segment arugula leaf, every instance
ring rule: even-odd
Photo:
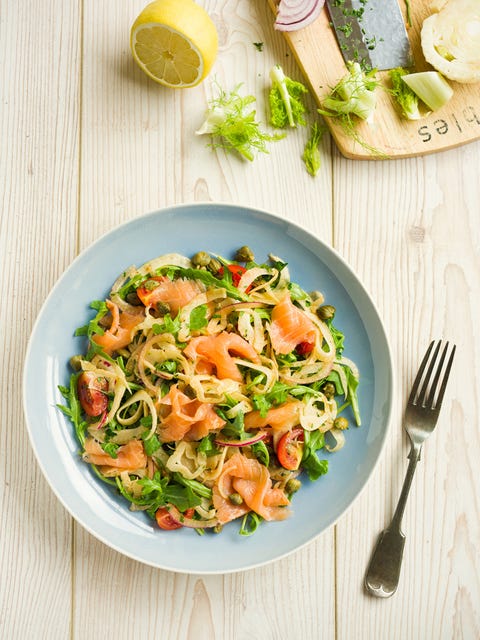
[[[197,448],[197,452],[204,453],[208,457],[216,454],[220,451],[215,444],[214,439],[215,435],[211,434],[206,436],[200,440]]]
[[[269,466],[270,458],[270,453],[268,448],[262,439],[251,446],[251,450],[254,455],[260,463],[267,467]]]
[[[88,336],[89,339],[93,334],[102,335],[104,334],[104,330],[98,322],[108,313],[108,308],[105,301],[101,300],[95,300],[90,303],[90,308],[95,309],[97,312],[94,318],[85,325],[76,329],[74,336]]]
[[[328,460],[320,460],[316,452],[319,449],[323,448],[324,444],[324,434],[318,431],[313,431],[311,432],[304,430],[304,446],[301,466],[307,473],[310,480],[314,481],[328,472]]]
[[[340,413],[346,406],[351,406],[357,426],[361,426],[361,418],[359,409],[357,389],[358,387],[359,381],[348,366],[340,363],[344,370],[347,382],[347,388],[344,390],[339,373],[336,371],[331,371],[329,375],[325,378],[325,381],[331,382],[335,385],[336,395],[344,395],[346,398],[346,403],[339,408],[338,413]]]
[[[150,275],[137,274],[116,291],[116,293],[121,299],[125,300],[126,296],[130,293],[134,291],[150,278]]]
[[[112,442],[105,442],[101,444],[101,448],[112,458],[115,459],[118,457],[117,453],[119,446],[119,445]]]
[[[161,444],[158,438],[155,434],[149,435],[149,432],[145,432],[145,433],[142,437],[144,443],[144,447],[146,455],[150,457],[154,453],[160,448]],[[151,416],[149,416],[151,420]]]
[[[297,300],[304,300],[309,299],[309,295],[305,290],[301,288],[299,284],[290,281],[288,287],[292,301]]]
[[[160,372],[163,371],[171,374],[175,374],[177,372],[178,368],[178,362],[175,360],[166,360],[164,361],[155,365],[155,370]]]
[[[71,374],[69,387],[59,385],[59,390],[63,396],[67,401],[67,405],[56,404],[56,406],[68,417],[69,417],[74,426],[77,438],[83,448],[85,441],[85,428],[87,423],[83,418],[83,412],[78,398],[77,389],[77,382],[81,372]]]
[[[189,479],[185,478],[178,472],[173,472],[173,479],[178,483],[188,488],[195,494],[200,497],[211,498],[212,496],[212,490],[201,483],[193,479]]]
[[[174,505],[182,512],[190,508],[195,507],[201,504],[201,498],[194,492],[190,486],[183,486],[179,484],[169,484],[166,488],[164,494],[166,502]]]
[[[191,507],[198,506],[201,502],[201,498],[194,492],[190,486],[184,486],[176,482],[172,482],[169,477],[161,477],[160,473],[156,472],[152,478],[144,477],[137,481],[142,487],[142,493],[140,498],[135,498],[126,492],[128,499],[137,504],[148,505],[151,512],[154,513],[159,507],[169,503],[173,504],[182,512]]]
[[[228,419],[223,412],[221,416],[226,420],[226,424],[221,431],[222,435],[233,440],[244,440],[251,436],[245,431],[244,424],[244,413],[240,410],[234,417],[233,421]]]
[[[190,330],[193,331],[198,330],[204,327],[208,324],[207,315],[207,305],[200,305],[192,310],[190,314],[189,325]]]
[[[281,367],[289,367],[289,365],[297,361],[298,359],[297,355],[295,354],[295,350],[291,352],[286,354],[276,354],[275,357],[277,362],[280,366]]]
[[[254,512],[252,511],[243,516],[241,527],[238,533],[243,536],[249,536],[255,533],[256,530],[263,520],[263,518]]]
[[[96,465],[92,464],[89,465],[89,466],[95,475],[102,481],[112,486],[116,486],[116,482],[115,479],[105,476],[101,473]]]
[[[208,271],[201,269],[196,269],[179,267],[175,267],[176,272],[182,277],[189,279],[194,279],[199,280],[208,286],[219,287],[225,288],[230,297],[232,297],[241,301],[248,301],[249,299],[248,295],[241,293],[232,283],[232,279],[230,271],[225,268],[222,277],[217,277]]]
[[[176,338],[180,329],[180,321],[178,315],[174,320],[170,314],[166,314],[163,318],[163,323],[153,323],[152,330],[155,335],[167,333],[172,334]]]
[[[255,409],[259,410],[261,417],[265,417],[269,409],[273,407],[285,403],[288,397],[291,387],[283,383],[275,382],[271,390],[265,394],[255,394],[252,398],[252,403]]]
[[[359,409],[358,399],[357,392],[359,381],[354,375],[352,371],[349,367],[346,366],[344,367],[347,378],[347,400],[349,400],[356,422],[357,426],[361,426],[361,419]]]
[[[146,415],[148,416],[141,417],[139,421],[141,425],[147,427],[145,428],[150,428],[152,425],[152,416],[150,415]],[[147,435],[144,437],[148,437],[148,433]]]
[[[326,323],[329,329],[333,339],[335,345],[337,357],[340,357],[344,349],[344,334],[338,329],[333,325],[332,320],[327,320]]]
[[[303,385],[298,385],[293,387],[284,383],[276,382],[271,391],[265,394],[255,394],[252,398],[252,403],[255,409],[259,411],[261,417],[265,417],[269,409],[273,407],[278,406],[286,402],[290,396],[298,398],[302,398],[309,395],[315,395],[317,392],[316,388]]]

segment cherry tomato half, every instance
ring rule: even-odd
[[[238,286],[239,283],[242,276],[247,270],[244,266],[233,264],[229,264],[231,265],[227,265],[228,270],[232,276],[232,282],[234,286]],[[222,266],[219,270],[220,275],[223,275],[224,269]]]
[[[280,463],[285,469],[292,470],[297,470],[300,466],[303,454],[303,447],[304,433],[303,429],[299,427],[285,433],[278,442],[276,454]]]
[[[165,276],[151,276],[144,284],[137,288],[136,292],[138,297],[145,306],[153,306],[158,300],[158,294],[164,291],[162,288],[158,289],[160,283],[165,280]]]
[[[155,516],[157,523],[160,528],[164,530],[173,530],[178,529],[183,527],[183,525],[172,517],[166,507],[162,507],[156,510]],[[192,517],[194,513],[194,509],[190,508],[184,512],[184,516],[188,518]]]
[[[106,394],[107,388],[107,380],[90,371],[85,371],[80,374],[77,383],[77,388],[79,400],[83,410],[88,416],[95,417],[99,416],[106,411],[108,403],[108,398]]]
[[[306,342],[300,342],[295,349],[298,354],[304,356],[302,355],[307,355],[312,352],[314,345],[314,343]]]

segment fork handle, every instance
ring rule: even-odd
[[[391,524],[380,535],[370,561],[365,578],[365,587],[370,594],[380,597],[389,597],[395,593],[398,585],[405,541],[405,536],[401,530],[401,522],[405,506],[418,460],[419,460],[421,447],[412,447],[409,456],[409,464],[399,500]]]
[[[373,553],[370,562],[365,578],[365,587],[370,594],[379,597],[391,597],[396,590],[398,585],[405,541],[405,535],[399,530],[387,528],[380,535]]]

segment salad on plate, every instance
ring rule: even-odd
[[[84,338],[85,350],[70,359],[72,370],[69,385],[59,387],[65,402],[58,405],[73,423],[83,459],[102,480],[114,486],[135,510],[143,510],[164,530],[192,527],[199,533],[220,532],[225,524],[238,520],[240,534],[251,535],[262,521],[279,521],[291,516],[293,497],[304,481],[315,481],[328,472],[328,454],[342,448],[349,422],[344,413],[348,406],[354,422],[360,426],[357,392],[359,374],[354,363],[344,356],[344,335],[334,324],[335,308],[319,291],[307,292],[291,278],[287,262],[272,255],[261,264],[246,245],[238,250],[233,260],[201,251],[190,258],[175,253],[152,259],[140,268],[130,267],[117,277],[107,298],[90,303],[95,315],[75,334]]]

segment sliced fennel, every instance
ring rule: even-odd
[[[448,83],[438,71],[428,71],[403,75],[402,79],[410,88],[430,109],[434,111],[444,106],[450,100],[453,95],[453,91]]]
[[[354,115],[368,122],[373,122],[374,113],[376,105],[376,95],[375,90],[378,85],[375,76],[375,70],[368,72],[364,72],[358,62],[348,63],[348,74],[344,76],[327,97],[322,101],[322,107],[324,111],[323,115],[336,116],[344,114],[349,114]]]
[[[347,64],[348,72],[337,84],[328,96],[324,98],[318,111],[323,116],[330,118],[339,124],[345,134],[359,144],[373,155],[379,158],[387,158],[386,154],[380,150],[368,144],[359,134],[356,127],[358,119],[364,120],[369,124],[373,123],[376,104],[376,90],[380,83],[376,79],[376,69],[364,73],[359,63],[351,62]]]
[[[423,52],[426,59],[433,67],[449,79],[465,83],[474,83],[480,81],[480,0],[445,0],[441,2],[437,1],[434,5],[437,12],[425,19],[422,26],[421,35],[421,43]]]
[[[205,120],[201,127],[196,131],[197,135],[210,134],[213,139],[211,146],[215,148],[220,147],[229,152],[237,152],[244,158],[250,161],[254,160],[254,151],[269,153],[265,143],[283,138],[283,135],[270,135],[262,131],[259,123],[255,118],[257,112],[250,107],[256,101],[253,95],[241,96],[238,92],[240,84],[234,90],[228,93],[218,86],[218,96],[209,102]]]
[[[409,73],[404,68],[397,68],[391,70],[389,74],[392,84],[391,94],[396,100],[401,110],[403,116],[407,119],[412,120],[416,120],[422,117],[419,110],[418,104],[419,100],[418,96],[408,85],[402,78]]]
[[[282,67],[277,64],[272,67],[270,73],[270,77],[272,85],[269,93],[270,113],[270,123],[277,128],[284,128],[288,125],[294,128],[297,124],[306,125],[304,115],[306,108],[303,101],[304,95],[308,93],[308,89],[301,83],[293,80],[284,74]]]

